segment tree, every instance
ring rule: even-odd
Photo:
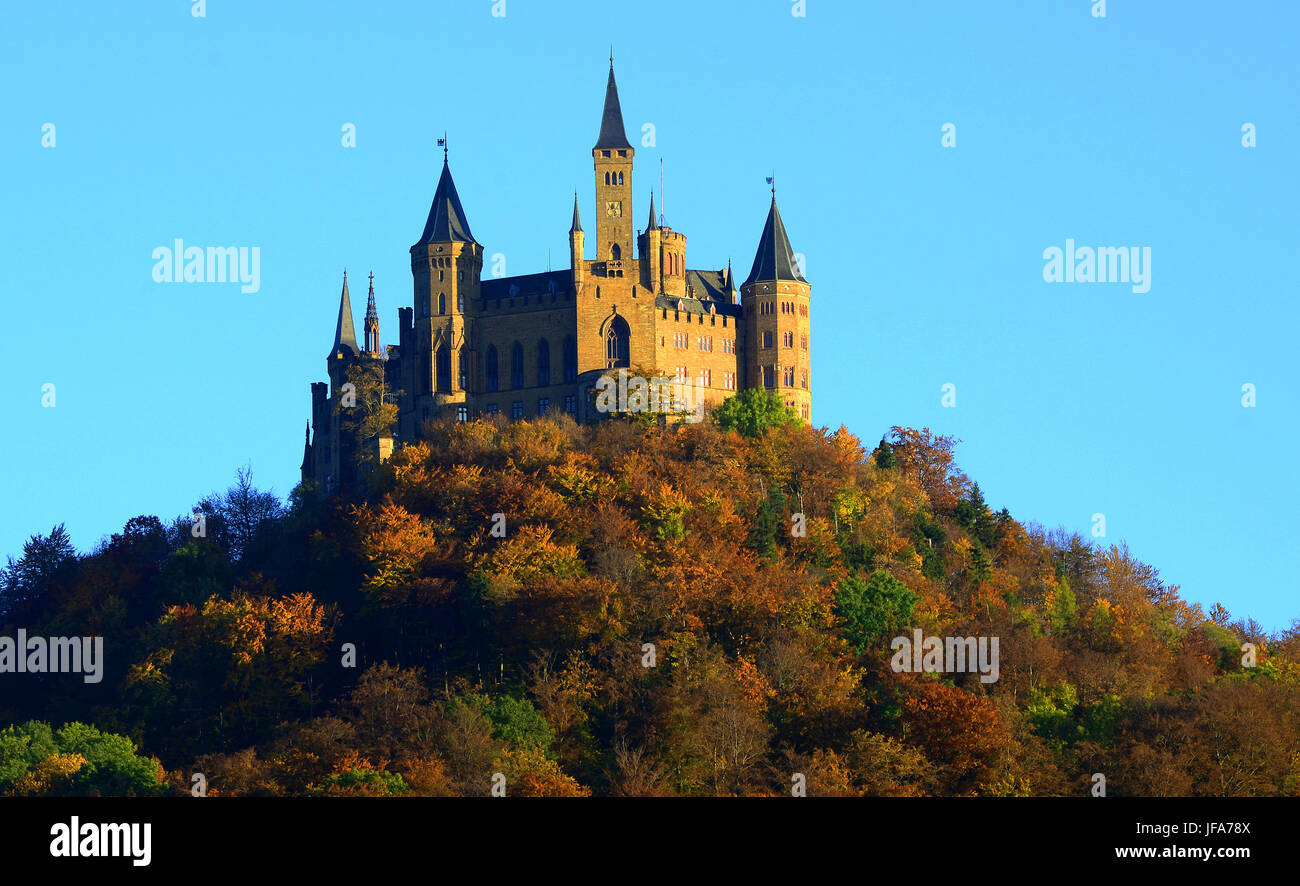
[[[47,536],[34,535],[24,544],[23,555],[16,563],[11,556],[5,569],[0,569],[0,616],[9,615],[19,606],[41,599],[49,589],[54,578],[63,568],[76,560],[77,555],[63,524],[57,524]]]
[[[162,770],[157,761],[138,755],[136,745],[127,737],[104,732],[80,722],[69,723],[55,731],[45,722],[31,721],[0,731],[0,792],[11,793],[74,796],[155,796],[163,793]]]
[[[279,499],[273,492],[256,489],[253,483],[252,465],[237,469],[237,481],[222,494],[208,496],[195,508],[205,516],[205,528],[208,534],[214,536],[223,543],[232,560],[241,560],[252,544],[259,532],[283,517],[283,508]]]
[[[859,654],[879,638],[898,631],[911,620],[914,607],[919,598],[901,582],[884,570],[876,570],[866,582],[854,574],[841,580],[834,594],[835,611],[843,623],[843,634]]]
[[[761,437],[770,428],[797,424],[801,421],[794,409],[786,406],[775,391],[751,388],[725,400],[714,409],[713,416],[718,426],[724,430],[735,430],[747,438]]]
[[[335,405],[335,414],[339,416],[341,430],[363,442],[383,435],[396,423],[398,415],[398,401],[403,391],[388,391],[385,362],[381,360],[363,360],[349,365],[346,370],[347,381],[354,386],[355,406],[344,405],[343,398],[338,398]],[[362,459],[373,457],[368,448],[362,446],[361,455]]]

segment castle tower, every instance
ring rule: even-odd
[[[375,300],[373,284],[373,271],[369,278],[369,293],[366,314],[364,323],[365,353],[370,356],[379,356],[379,323]]]
[[[746,323],[746,387],[776,390],[784,403],[794,408],[806,422],[811,420],[811,398],[809,324],[810,286],[801,273],[776,204],[773,187],[772,202],[750,274],[740,288]]]
[[[445,148],[444,164],[424,231],[410,251],[414,287],[413,350],[408,360],[404,343],[402,381],[405,393],[399,434],[408,437],[443,407],[454,404],[463,410],[468,390],[475,388],[473,359],[469,339],[472,332],[466,317],[467,308],[480,296],[483,247],[473,238],[450,171]]]
[[[633,257],[632,180],[634,151],[626,137],[611,57],[609,74],[599,137],[592,153],[595,167],[597,205],[596,262],[630,262]]]
[[[585,278],[584,253],[585,234],[581,226],[577,194],[575,191],[574,200],[573,217],[569,235],[571,258],[571,268],[573,275],[573,283],[575,291],[580,289]]]
[[[349,482],[351,474],[348,468],[354,464],[354,441],[348,440],[341,432],[341,418],[335,408],[344,392],[344,387],[348,382],[347,371],[361,355],[357,345],[346,270],[344,273],[335,337],[326,362],[330,381],[328,397],[324,385],[313,385],[313,423],[316,433],[316,448],[324,441],[324,448],[317,456],[316,467],[319,479],[329,491],[340,488]]]

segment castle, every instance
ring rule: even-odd
[[[807,422],[811,417],[809,319],[810,289],[789,242],[774,195],[748,277],[738,286],[730,270],[692,270],[686,263],[686,237],[657,218],[652,193],[645,230],[633,231],[633,147],[627,139],[611,60],[598,139],[592,151],[596,183],[594,259],[588,259],[576,193],[570,230],[570,268],[559,271],[483,279],[484,247],[473,237],[444,153],[444,163],[423,233],[410,249],[414,304],[399,309],[399,343],[381,352],[372,274],[361,348],[357,345],[346,271],[334,339],[327,361],[329,383],[313,383],[311,416],[301,475],[330,491],[355,480],[359,448],[382,461],[396,444],[417,440],[423,422],[452,410],[459,421],[493,414],[518,419],[564,412],[583,422],[598,418],[590,392],[603,374],[621,367],[668,375],[693,387],[704,403],[715,403],[749,387],[772,389]],[[339,399],[351,369],[368,361],[382,361],[382,376],[398,407],[396,426],[364,441],[340,422]]]

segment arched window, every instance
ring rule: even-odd
[[[547,340],[543,338],[539,342],[537,354],[537,385],[542,386],[550,384],[550,353],[549,344]]]
[[[573,336],[566,336],[563,345],[564,377],[564,382],[571,382],[576,381],[577,373],[577,355],[576,342]]]
[[[517,340],[512,346],[511,359],[511,386],[515,388],[522,388],[524,385],[524,378],[523,347]]]
[[[610,255],[611,259],[616,261],[621,259],[621,250],[618,244],[616,243],[611,245]]]
[[[486,356],[486,387],[488,391],[497,391],[499,387],[498,360],[498,353],[496,347],[493,345],[488,348]]]
[[[438,348],[436,355],[436,390],[443,391],[450,390],[451,384],[450,351],[445,344]]]
[[[439,312],[438,310],[439,315],[445,315],[446,311],[446,301],[445,294],[440,294],[438,302]]]
[[[629,344],[630,332],[627,322],[621,317],[615,316],[610,323],[606,336],[606,356],[608,368],[629,367]]]
[[[457,363],[458,387],[463,390],[468,388],[468,353],[466,348],[462,346],[458,352]]]
[[[606,172],[604,176],[604,182],[606,186],[610,185],[610,173]]]
[[[624,182],[623,173],[620,172],[617,174],[618,184],[623,186]]]

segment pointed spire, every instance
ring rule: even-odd
[[[378,321],[373,282],[374,276],[373,271],[369,274],[369,290],[366,314],[366,321]]]
[[[571,234],[577,232],[583,232],[580,221],[579,215],[578,196],[575,190],[574,199],[574,204],[572,224],[569,233]]]
[[[724,291],[727,293],[731,293],[735,288],[735,283],[732,268],[731,258],[729,258],[724,280]]]
[[[649,222],[646,231],[659,229],[654,200],[654,194],[652,189],[649,213]]]
[[[755,257],[751,272],[743,285],[761,281],[789,280],[807,283],[800,273],[773,194],[771,206]]]
[[[347,274],[345,269],[335,338],[331,355],[342,353],[346,356],[354,356],[358,353],[358,349],[355,336],[354,323],[347,280]]]
[[[595,149],[628,149],[632,147],[627,139],[615,79],[611,52],[611,59],[600,132]]]
[[[311,428],[310,419],[308,419],[306,425],[306,436],[304,448],[304,456],[303,461],[300,467],[304,479],[307,479],[308,468],[311,458]]]
[[[478,243],[473,238],[450,171],[448,162],[445,155],[444,164],[423,234],[416,245],[423,245],[434,242],[461,242]]]

